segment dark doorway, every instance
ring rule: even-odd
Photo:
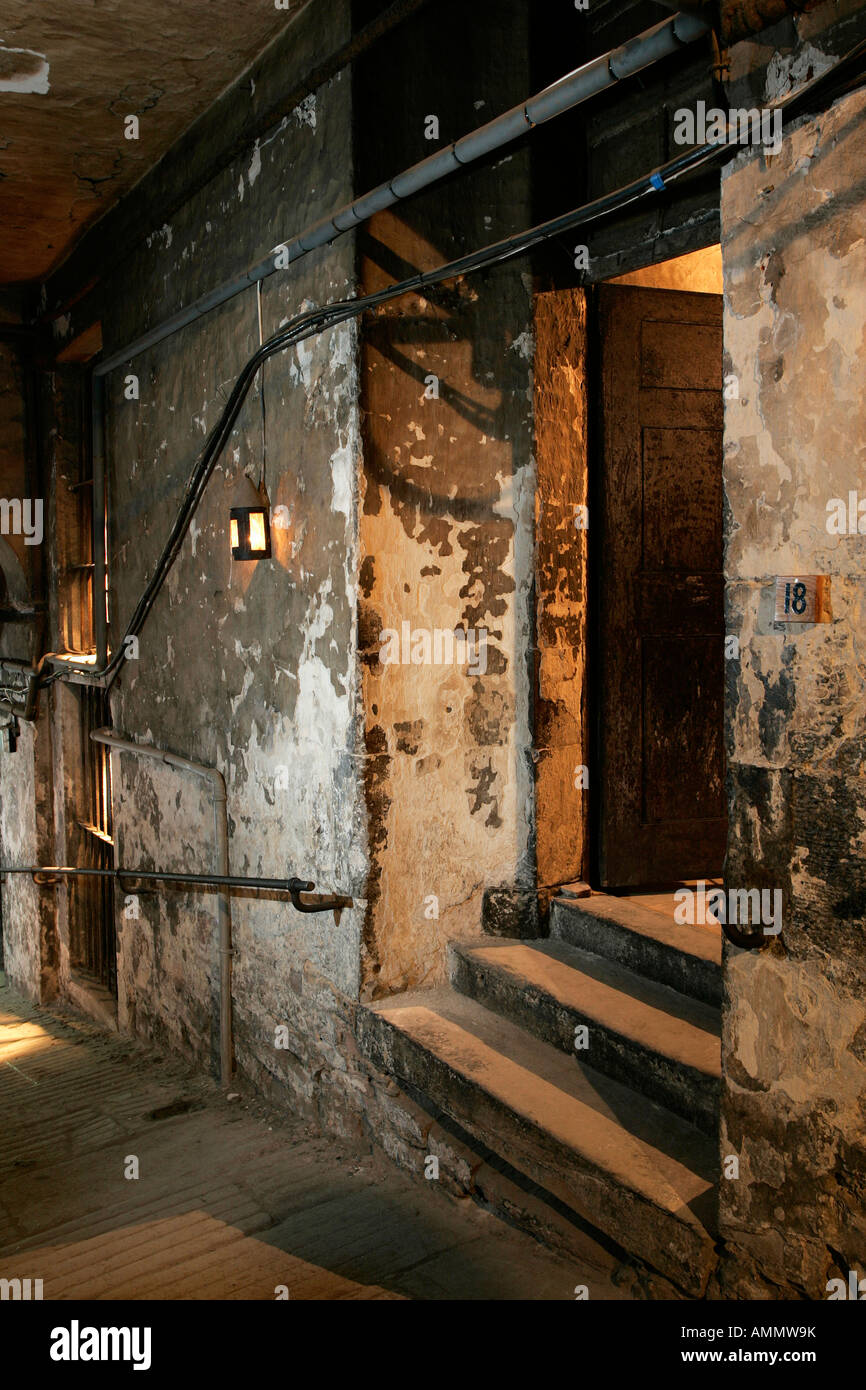
[[[723,728],[724,626],[722,555],[722,296],[604,284],[598,290],[600,361],[593,550],[596,579],[596,653],[593,678],[596,737],[597,796],[595,863],[598,885],[607,888],[645,886],[720,874],[726,837]]]
[[[105,870],[114,868],[111,808],[110,761],[108,749],[90,738],[91,732],[110,723],[108,700],[104,691],[81,686],[78,691],[79,717],[78,776],[76,781],[79,857],[72,860],[85,868]],[[113,880],[103,876],[83,876],[70,880],[70,956],[73,969],[80,983],[100,986],[117,997],[117,946]]]

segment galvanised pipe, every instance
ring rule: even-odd
[[[677,13],[613,50],[587,63],[485,125],[440,150],[274,249],[240,276],[210,291],[93,367],[95,377],[101,377],[218,307],[245,289],[362,223],[375,213],[400,202],[468,164],[504,146],[538,125],[576,106],[708,33],[710,27],[697,15]]]
[[[329,243],[376,212],[399,201],[518,137],[538,124],[547,121],[679,49],[708,32],[708,26],[694,15],[676,14],[610,52],[595,59],[509,111],[419,163],[273,251],[239,277],[212,290],[93,367],[91,379],[91,426],[95,537],[94,541],[95,629],[98,670],[104,669],[107,659],[107,637],[103,596],[106,568],[104,517],[96,504],[105,500],[105,469],[103,377],[144,350],[159,343],[276,270],[278,251],[287,265],[313,249]]]
[[[103,667],[108,657],[106,568],[107,564],[106,549],[107,509],[105,458],[105,409],[104,405],[105,385],[103,378],[91,375],[90,386],[90,431],[91,472],[93,481],[92,504],[93,536],[93,623],[97,667]]]
[[[138,635],[184,539],[189,524],[240,411],[255,374],[264,361],[285,348],[409,292],[426,293],[429,287],[498,263],[526,251],[545,240],[594,221],[649,195],[663,191],[669,184],[728,152],[727,137],[723,136],[702,145],[695,146],[613,192],[555,218],[427,271],[422,271],[375,292],[302,312],[260,345],[239,374],[219,420],[209,436],[190,481],[155,572],[144,591],[127,626],[124,641],[103,669],[66,666],[40,682],[46,686],[59,679],[76,679],[108,690],[120,671],[126,637]],[[866,41],[856,45],[826,73],[811,79],[802,89],[791,93],[768,108],[788,120],[811,108],[830,90],[848,90],[861,82]]]

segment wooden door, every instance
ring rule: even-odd
[[[724,606],[722,560],[722,296],[604,285],[599,291],[601,339],[601,460],[594,555],[599,570],[596,705],[599,754],[599,876],[603,887],[636,886],[720,874],[726,837],[723,729],[724,655]]]

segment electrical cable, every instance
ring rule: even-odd
[[[267,442],[266,433],[265,373],[262,368],[259,388],[261,411],[262,459],[258,491],[267,497],[266,474],[266,466],[267,462],[266,449]],[[262,294],[262,280],[257,280],[256,285],[257,313],[259,344],[260,348],[264,343],[263,325]]]
[[[220,418],[209,437],[188,484],[179,511],[153,575],[138,602],[117,650],[102,671],[86,670],[94,680],[105,679],[110,690],[124,660],[126,639],[138,635],[165,577],[180,550],[190,522],[221,453],[224,449],[259,367],[273,355],[358,315],[412,291],[421,291],[503,261],[528,250],[547,239],[627,205],[657,188],[660,170],[648,178],[644,176],[624,188],[547,223],[426,272],[420,272],[379,292],[306,311],[264,342],[242,368]],[[718,154],[715,146],[698,147],[663,166],[665,186]],[[69,663],[68,669],[54,671],[40,682],[42,687],[69,677],[75,663]]]
[[[595,221],[648,196],[663,192],[673,183],[726,155],[733,158],[741,149],[722,139],[690,148],[649,173],[589,203],[430,270],[422,271],[373,293],[304,311],[262,343],[241,369],[231,393],[191,475],[178,512],[155,569],[134,610],[119,646],[102,670],[73,665],[38,678],[39,689],[83,673],[110,690],[120,671],[128,638],[139,635],[159,591],[182,546],[187,530],[221,453],[229,439],[257,371],[271,356],[352,318],[411,292],[422,292],[434,286],[501,263],[563,233]],[[859,43],[829,70],[766,109],[783,112],[783,123],[809,111],[811,99],[847,78],[846,91],[862,79],[866,41]]]

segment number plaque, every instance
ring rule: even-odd
[[[777,577],[775,583],[775,608],[774,621],[784,623],[813,623],[830,622],[832,618],[829,601],[829,576],[789,576]]]

